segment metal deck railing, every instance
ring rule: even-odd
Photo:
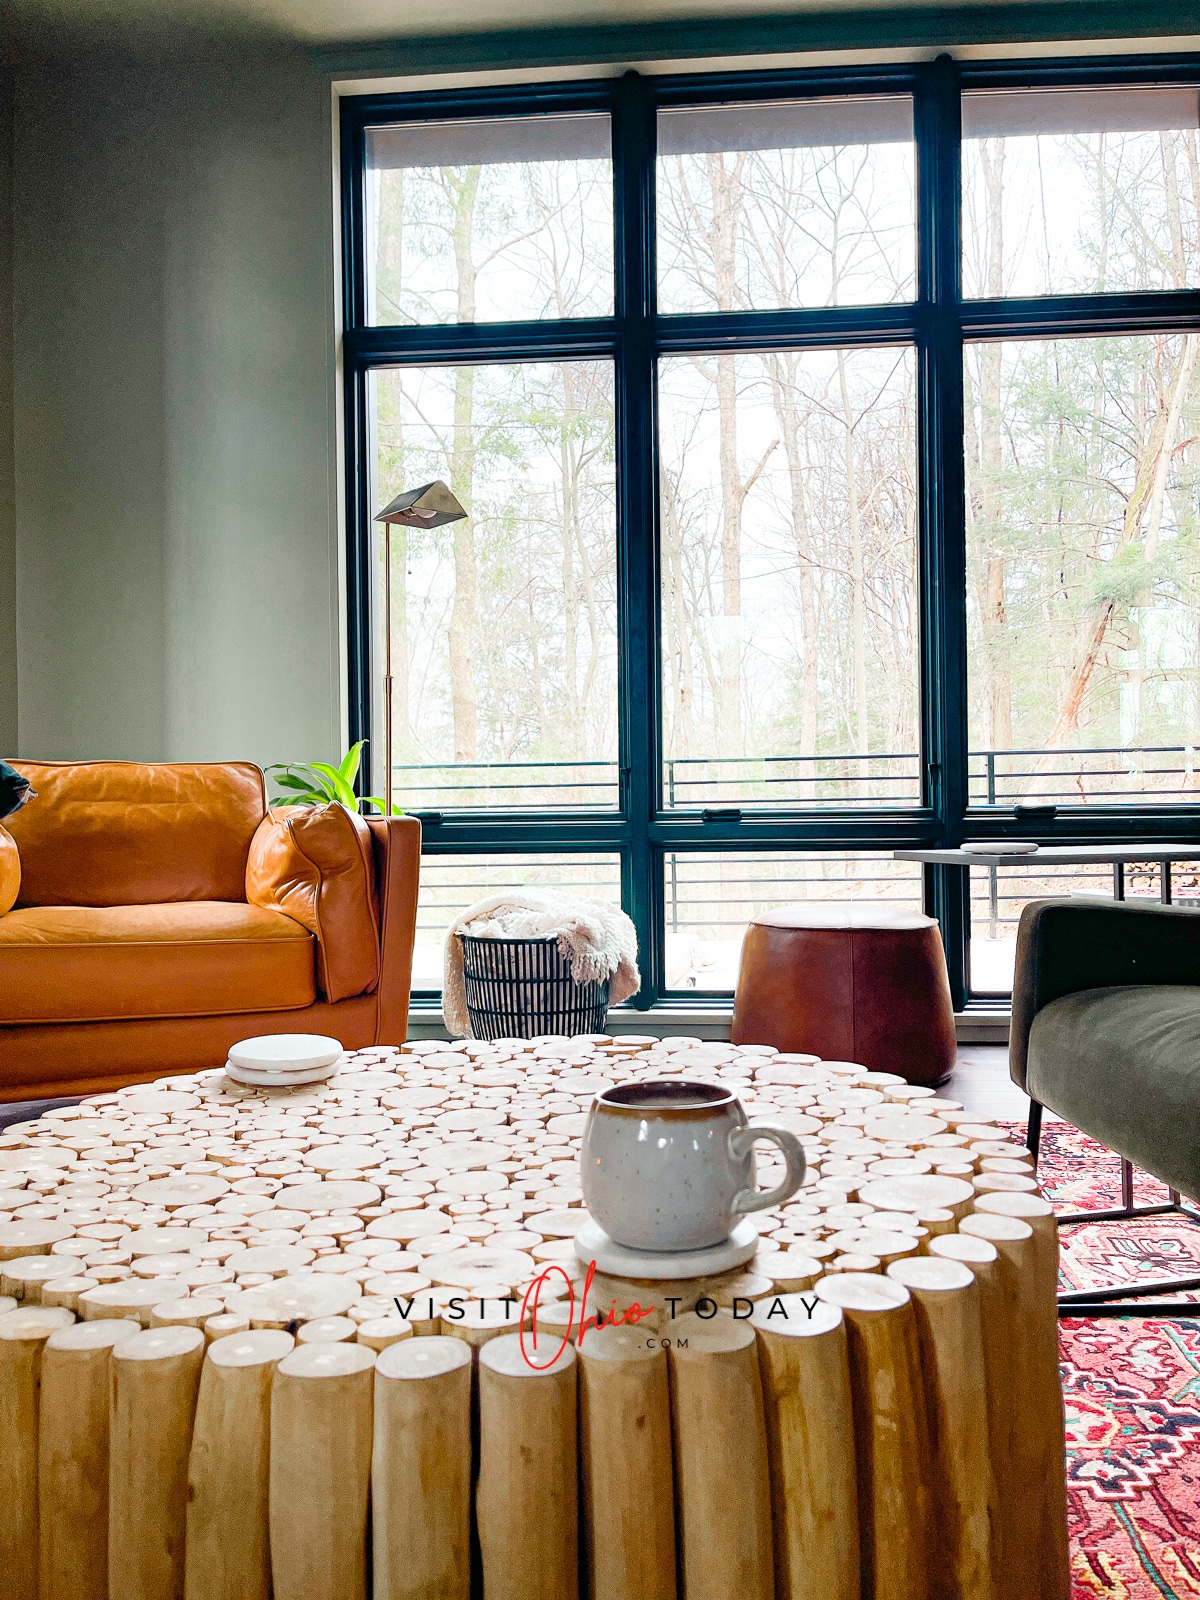
[[[921,759],[914,751],[799,755],[670,757],[663,762],[663,803],[669,811],[723,805],[752,810],[780,809],[895,808],[921,803]],[[971,806],[1010,806],[1016,803],[1162,803],[1200,799],[1200,745],[1079,746],[1041,750],[1031,747],[968,752],[968,795]],[[414,811],[550,809],[562,811],[614,809],[620,802],[620,767],[614,760],[398,763],[393,768],[396,801]]]

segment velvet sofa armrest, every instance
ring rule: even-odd
[[[377,1043],[399,1044],[406,1040],[420,868],[422,830],[419,819],[410,815],[390,818],[370,817],[366,819],[373,843],[376,911],[380,933],[380,976],[377,994]]]
[[[1025,1089],[1029,1036],[1036,1013],[1053,1001],[1081,990],[1140,985],[1200,985],[1200,914],[1189,909],[1126,902],[1053,899],[1031,902],[1024,908],[1018,929],[1009,1049],[1011,1078]]]
[[[4,915],[13,908],[18,896],[21,882],[21,864],[19,852],[16,842],[5,828],[0,824],[0,915]]]

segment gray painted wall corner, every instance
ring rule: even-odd
[[[16,529],[13,436],[14,419],[13,364],[13,140],[14,82],[12,73],[0,67],[0,754],[18,749],[17,701],[16,574]]]

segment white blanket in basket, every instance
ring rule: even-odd
[[[476,937],[513,938],[557,938],[559,951],[570,962],[573,979],[579,983],[610,981],[610,1004],[619,1004],[640,989],[636,932],[630,918],[619,909],[599,901],[580,899],[556,892],[531,890],[505,893],[480,900],[461,914],[448,929],[445,946],[443,1010],[447,1031],[454,1037],[471,1036],[463,979],[462,950],[458,935],[464,932]]]

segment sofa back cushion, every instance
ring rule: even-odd
[[[146,764],[119,762],[44,763],[21,760],[12,764],[30,779],[37,796],[5,822],[19,849],[22,873],[18,905],[118,906],[202,900],[246,901],[245,878],[250,841],[267,811],[263,772],[250,763]]]
[[[252,844],[246,878],[249,903],[282,912],[306,928],[317,940],[317,974],[320,991],[332,1003],[375,989],[379,976],[379,932],[373,884],[373,845],[366,821],[337,804],[275,808],[259,828]]]

